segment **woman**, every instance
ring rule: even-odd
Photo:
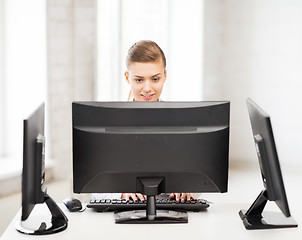
[[[159,98],[163,89],[167,74],[166,69],[166,59],[164,54],[160,47],[154,42],[150,41],[141,41],[136,43],[129,49],[126,61],[127,71],[124,73],[127,81],[131,89],[128,100],[139,101],[159,101]]]
[[[143,40],[136,43],[129,49],[126,61],[127,71],[124,73],[126,80],[130,86],[130,91],[128,99],[130,101],[160,101],[160,96],[162,92],[167,76],[166,65],[166,59],[164,54],[162,50],[155,42],[147,40]],[[191,199],[196,200],[196,199],[192,194],[188,193],[173,193],[169,195],[169,198],[184,202],[186,200],[190,201]],[[140,200],[145,201],[146,197],[139,193],[123,193],[121,197],[123,199],[129,200],[130,198],[136,201]]]

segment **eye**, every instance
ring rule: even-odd
[[[157,77],[152,79],[154,80],[153,81],[157,82],[158,81],[161,79]]]
[[[143,81],[143,79],[135,79],[136,83],[137,81],[138,83]]]

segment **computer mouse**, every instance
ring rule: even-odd
[[[65,199],[63,202],[69,211],[72,212],[81,211],[83,207],[81,201],[79,199],[73,198],[67,198],[69,199]]]

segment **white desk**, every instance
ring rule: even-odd
[[[283,240],[287,239],[294,240],[302,240],[302,193],[300,185],[302,181],[302,175],[300,171],[294,172],[283,172],[290,209],[293,217],[299,225],[298,228],[286,229],[264,230],[246,230],[238,214],[239,210],[248,208],[256,198],[263,188],[261,177],[258,169],[252,170],[233,169],[229,177],[229,186],[228,193],[220,194],[213,193],[203,194],[202,197],[215,203],[210,206],[207,212],[193,213],[189,213],[189,224],[166,224],[158,225],[154,224],[148,225],[115,224],[113,213],[98,213],[88,209],[81,213],[77,212],[73,213],[68,212],[63,204],[59,204],[65,213],[69,220],[68,227],[65,231],[55,234],[46,236],[29,236],[21,234],[15,230],[15,222],[20,219],[20,210],[17,214],[3,234],[1,240],[6,240],[49,239],[53,240],[60,239],[73,239],[71,240],[83,239],[87,240],[94,239],[111,239],[115,240],[119,239],[124,240],[167,239],[171,240],[180,239],[198,239],[209,240],[223,239],[227,240],[234,239],[247,240],[251,239],[256,240],[268,240],[272,239],[277,240]],[[275,204],[268,202],[265,210],[280,211]]]
[[[2,236],[1,240],[52,239],[50,240],[63,239],[70,239],[74,240],[79,239],[120,239],[124,240],[131,239],[143,239],[145,240],[163,239],[239,239],[250,240],[248,239],[266,240],[270,239],[279,240],[289,239],[293,240],[302,238],[302,232],[301,227],[289,229],[261,230],[246,230],[237,212],[243,208],[247,208],[249,204],[217,203],[211,205],[206,212],[193,213],[189,213],[189,224],[141,224],[137,225],[133,224],[115,224],[113,213],[101,213],[95,212],[91,209],[87,209],[83,212],[68,212],[63,204],[58,204],[65,213],[69,220],[68,227],[65,231],[51,235],[41,236],[30,236],[19,233],[15,229],[15,222],[20,219],[20,210],[17,214]]]

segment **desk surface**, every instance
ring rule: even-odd
[[[302,239],[302,206],[301,201],[302,197],[302,193],[300,185],[302,181],[302,176],[301,172],[285,172],[284,177],[290,209],[293,217],[300,226],[298,228],[286,229],[262,230],[246,230],[238,214],[239,210],[248,208],[259,194],[263,187],[259,171],[244,171],[240,169],[234,169],[230,175],[229,182],[229,189],[228,193],[221,194],[211,193],[202,195],[202,197],[215,203],[211,205],[206,212],[194,213],[189,213],[189,224],[168,224],[156,225],[158,224],[147,225],[115,224],[113,213],[98,213],[88,209],[81,213],[77,212],[73,213],[68,212],[63,204],[58,204],[66,214],[69,220],[68,227],[65,231],[56,234],[45,236],[29,236],[21,234],[15,230],[15,223],[20,220],[21,211],[18,212],[2,236],[1,240],[42,239],[74,239],[72,240],[93,238],[94,239],[119,239],[125,240],[130,239],[152,239],[156,238],[161,239],[232,239],[243,239],[266,240],[270,239],[279,240],[289,239],[294,240]],[[266,211],[280,211],[274,203],[269,202],[265,208]],[[44,206],[45,211],[47,212],[46,207]]]
[[[68,212],[63,204],[58,204],[66,214],[69,220],[68,227],[65,231],[51,235],[41,236],[28,236],[20,233],[15,230],[15,224],[20,218],[20,210],[17,214],[7,229],[2,236],[1,240],[5,240],[12,239],[16,240],[31,239],[78,239],[105,237],[105,239],[134,239],[141,235],[141,239],[152,240],[156,237],[160,239],[187,239],[193,237],[197,239],[245,239],[243,240],[255,239],[259,240],[264,239],[284,240],[285,239],[301,239],[302,235],[301,227],[289,229],[261,230],[246,230],[237,212],[243,208],[247,208],[249,204],[216,203],[211,205],[208,211],[196,213],[189,213],[189,224],[145,224],[141,225],[131,224],[115,224],[113,213],[99,213],[87,208],[84,212]],[[47,210],[45,206],[41,205],[39,211],[40,213]]]

